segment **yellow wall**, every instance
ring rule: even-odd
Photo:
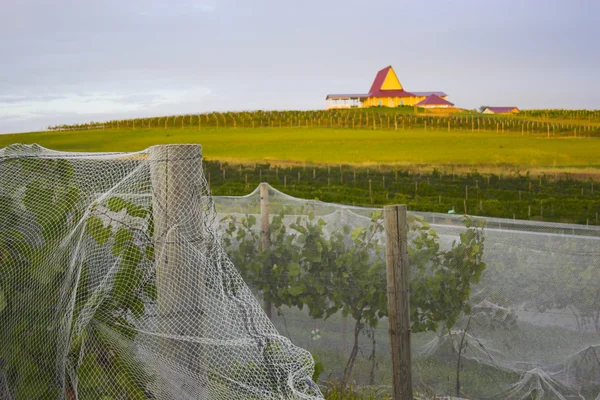
[[[381,90],[401,90],[403,89],[401,84],[394,71],[392,68],[390,68],[383,83],[381,87]]]
[[[400,105],[404,105],[411,106],[425,99],[424,95],[417,97],[372,97],[368,98],[363,102],[362,107],[369,107],[378,106],[381,100],[381,106],[392,107],[396,107]]]
[[[390,107],[396,107],[402,105],[412,106],[418,103],[426,98],[425,96],[417,96],[415,97],[372,97],[368,98],[362,103],[362,107],[371,107],[378,106],[380,99],[382,103],[381,106]],[[441,98],[446,99],[448,96],[441,96]]]

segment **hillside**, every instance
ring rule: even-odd
[[[338,163],[359,165],[372,164],[385,164],[401,166],[450,166],[460,168],[497,171],[498,168],[537,172],[553,172],[571,169],[592,174],[600,167],[600,130],[595,114],[584,115],[573,124],[551,121],[529,120],[526,113],[522,116],[484,116],[472,113],[448,115],[414,114],[410,106],[397,109],[381,109],[355,110],[217,113],[137,119],[54,127],[52,131],[0,136],[0,147],[16,142],[36,143],[52,149],[72,151],[128,151],[142,149],[154,144],[179,143],[202,143],[207,159],[246,163],[267,161],[273,164],[315,164]],[[532,114],[530,118],[547,118]],[[589,122],[582,126],[584,119]]]

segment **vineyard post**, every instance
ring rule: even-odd
[[[390,344],[392,364],[393,400],[413,400],[412,383],[410,329],[409,303],[408,248],[407,234],[408,230],[407,213],[407,205],[393,205],[384,207],[384,219],[386,234],[386,249],[388,307]]]
[[[202,297],[205,271],[194,263],[185,261],[187,243],[180,237],[183,231],[193,243],[202,236],[202,226],[207,222],[202,220],[201,212],[192,217],[187,211],[190,205],[196,202],[202,179],[202,159],[201,146],[196,144],[184,145],[160,145],[149,147],[150,180],[152,187],[152,208],[154,227],[155,265],[158,320],[161,331],[177,337],[202,337],[202,322],[197,320],[193,323],[184,325],[177,322],[182,314],[198,319],[204,315]],[[188,343],[164,338],[160,343],[160,352],[166,361],[163,365],[168,367],[159,367],[159,373],[166,382],[161,391],[165,398],[173,398],[172,387],[168,383],[172,376],[171,370],[168,366],[172,360],[185,352],[189,364],[184,366],[197,374],[204,374],[197,366],[202,364],[199,348],[187,348]],[[189,287],[191,282],[194,286],[193,294]],[[198,393],[202,398],[208,393]]]
[[[267,251],[270,247],[269,217],[269,203],[268,184],[262,181],[259,186],[260,196],[261,224],[261,242],[263,251]],[[263,305],[263,309],[270,320],[272,317],[272,303],[264,298]],[[266,281],[268,281],[271,267],[269,262],[263,266],[263,276]]]

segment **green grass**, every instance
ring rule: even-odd
[[[199,130],[191,127],[179,128],[169,128],[113,129],[81,131],[41,132],[21,134],[0,135],[0,148],[13,143],[36,143],[52,149],[68,151],[129,151],[140,150],[155,144],[184,143],[202,143],[206,158],[242,162],[268,161],[272,163],[297,162],[302,163],[388,164],[403,165],[456,165],[486,167],[493,167],[510,165],[525,168],[565,168],[600,167],[600,138],[546,138],[509,133],[458,131],[449,132],[445,129],[378,130],[321,128],[207,128]]]

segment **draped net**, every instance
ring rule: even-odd
[[[417,396],[432,398],[436,395],[484,399],[600,399],[600,227],[492,218],[470,217],[471,227],[466,227],[466,217],[448,214],[409,212],[409,255],[413,386]],[[215,198],[224,247],[258,297],[272,299],[273,321],[280,332],[313,354],[324,366],[318,384],[329,385],[343,381],[357,392],[380,398],[389,395],[392,375],[386,305],[378,296],[386,294],[385,257],[385,233],[381,209],[347,206],[293,198],[269,186],[267,190],[270,234],[270,260],[278,265],[268,277],[257,273],[261,252],[261,194],[259,188],[244,197],[223,196]],[[481,260],[485,265],[478,281],[471,286],[462,307],[460,303],[454,273],[464,270],[462,253],[466,248],[470,251],[481,250]],[[483,239],[461,247],[469,230],[477,225]],[[436,252],[422,238],[424,228],[435,232]],[[363,318],[358,322],[354,310],[364,306]],[[349,271],[339,279],[327,271]],[[356,346],[357,350],[351,372],[347,367]],[[324,294],[319,285],[318,273],[323,273]],[[439,320],[438,326],[427,325],[427,318]],[[453,284],[437,284],[436,275]],[[370,320],[369,309],[381,314]],[[288,292],[268,292],[288,286]],[[347,255],[364,252],[363,257],[353,258]],[[290,248],[302,257],[284,253]],[[319,314],[318,310],[331,310],[331,314]],[[336,308],[336,297],[343,299]],[[457,395],[457,372],[460,386]],[[291,280],[290,273],[300,275]],[[430,308],[427,313],[417,307]],[[346,245],[340,245],[339,234]],[[443,271],[454,268],[450,275]],[[455,324],[448,322],[456,315]]]
[[[202,172],[200,145],[157,147],[134,153],[62,153],[31,145],[14,145],[0,150],[0,399],[314,399],[323,397],[312,380],[313,360],[310,354],[279,334],[223,250],[215,233],[216,212]]]
[[[154,147],[137,153],[63,153],[25,144],[0,149],[0,399],[322,399],[321,389],[342,385],[360,394],[383,398],[390,393],[392,375],[387,318],[386,234],[381,208],[353,207],[293,198],[269,186],[242,197],[212,197],[203,175],[199,146]],[[418,397],[449,396],[485,399],[600,399],[600,231],[599,227],[413,212],[408,212],[413,386]]]

